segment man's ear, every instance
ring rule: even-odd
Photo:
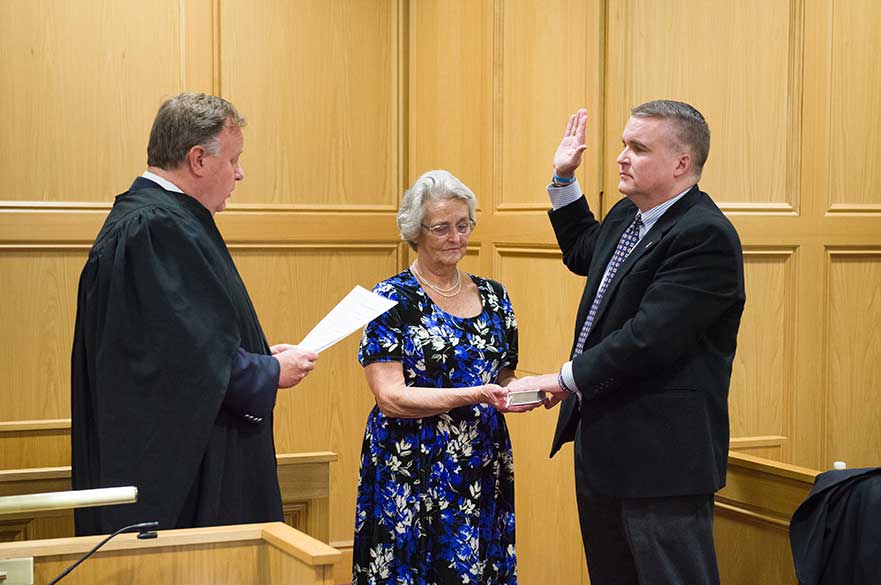
[[[195,145],[188,151],[186,159],[190,170],[192,173],[198,176],[204,176],[206,159],[208,153],[202,145]]]
[[[690,172],[691,172],[692,162],[690,153],[684,152],[679,154],[676,160],[676,164],[674,168],[674,177],[678,178]]]

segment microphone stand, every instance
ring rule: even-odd
[[[66,576],[84,561],[98,550],[115,536],[122,533],[138,531],[137,539],[146,539],[157,538],[157,533],[152,530],[159,526],[159,522],[153,521],[129,525],[119,529],[105,538],[68,568],[47,585],[53,585]]]

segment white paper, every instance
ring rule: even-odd
[[[306,336],[300,343],[299,346],[312,351],[320,352],[336,343],[364,326],[378,316],[395,306],[397,302],[378,295],[360,286],[356,285]]]

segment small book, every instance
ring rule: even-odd
[[[524,391],[512,391],[507,395],[506,404],[507,407],[540,403],[544,401],[545,397],[545,392],[541,390],[528,390]]]

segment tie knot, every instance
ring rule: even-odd
[[[634,219],[633,224],[632,223],[633,228],[638,230],[643,225],[641,213],[637,212]]]

